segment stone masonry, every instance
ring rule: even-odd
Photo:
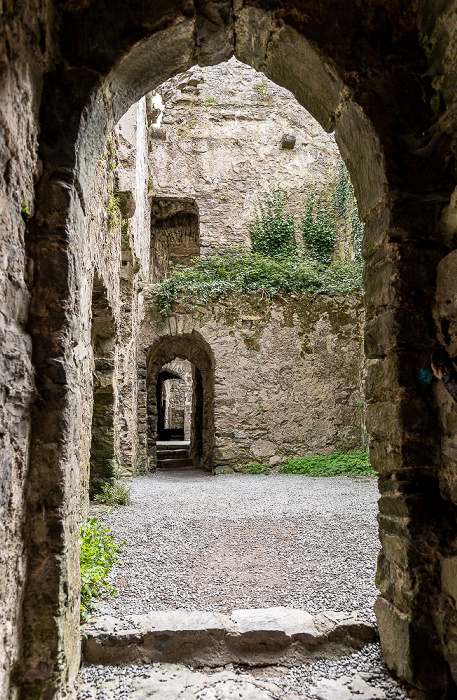
[[[332,132],[351,176],[365,228],[365,351],[371,362],[365,387],[372,463],[379,475],[379,524],[382,549],[378,569],[379,596],[376,610],[382,646],[389,669],[414,686],[417,697],[433,700],[457,697],[456,498],[455,405],[438,380],[426,386],[417,381],[420,369],[429,368],[431,351],[439,344],[455,357],[455,304],[457,80],[455,0],[442,3],[293,1],[246,0],[145,2],[5,1],[1,18],[0,143],[1,252],[0,329],[2,339],[0,521],[2,547],[0,577],[0,695],[13,698],[68,697],[79,663],[79,593],[78,528],[87,500],[95,361],[92,344],[93,281],[97,273],[112,314],[115,343],[113,384],[115,456],[131,471],[141,465],[140,452],[148,437],[146,412],[138,422],[135,411],[147,391],[148,369],[134,339],[146,313],[139,289],[150,273],[150,236],[147,198],[185,195],[152,191],[164,179],[167,161],[149,188],[145,95],[196,66],[214,66],[235,57],[291,92],[328,133]],[[138,159],[132,155],[133,132],[123,141],[116,135],[119,158],[130,161],[132,177],[126,185],[99,162],[107,159],[107,138],[130,108],[143,114],[136,131]],[[211,406],[215,361],[202,337],[193,352],[200,406]],[[121,220],[108,222],[108,187],[120,192]],[[212,248],[215,233],[205,204],[200,201],[201,231]],[[289,129],[299,145],[276,154],[282,168],[306,149]],[[166,352],[156,354],[156,361],[170,361],[179,341],[170,340]],[[215,171],[221,185],[218,208],[226,213],[226,180]],[[210,425],[201,425],[200,435],[211,436]],[[279,149],[283,134],[275,133],[274,146]],[[231,101],[227,123],[235,124]],[[191,151],[198,143],[186,135]]]
[[[180,352],[192,353],[192,334],[196,334],[206,342],[214,355],[214,395],[212,400],[215,446],[213,458],[208,466],[214,466],[216,473],[229,471],[249,462],[276,464],[288,457],[301,455],[326,454],[338,450],[360,449],[365,438],[363,431],[364,404],[363,397],[363,370],[364,364],[361,340],[363,325],[363,303],[361,298],[305,295],[297,299],[286,296],[282,299],[253,303],[243,299],[232,299],[202,307],[187,313],[181,308],[170,315],[165,326],[161,328],[152,312],[145,317],[141,336],[145,350],[144,364],[148,363],[148,349],[171,337],[187,339]],[[146,411],[146,404],[140,395],[139,411]]]

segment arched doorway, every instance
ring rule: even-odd
[[[191,364],[191,409],[189,439],[189,453],[193,464],[208,470],[212,470],[214,442],[214,419],[213,412],[214,390],[214,361],[212,351],[204,339],[197,332],[192,333],[163,338],[157,341],[148,351],[147,370],[147,421],[148,425],[147,442],[147,455],[150,468],[154,469],[157,465],[157,441],[163,442],[182,436],[165,427],[165,411],[163,389],[164,383],[173,379],[169,370],[163,369],[178,358]],[[183,419],[182,434],[183,439],[185,427]]]
[[[37,215],[28,231],[28,251],[34,266],[29,327],[33,342],[38,393],[47,401],[32,410],[32,436],[26,508],[28,570],[23,613],[23,677],[31,693],[64,684],[77,652],[78,601],[74,591],[78,584],[76,506],[71,496],[78,484],[73,417],[79,410],[78,386],[72,372],[78,340],[78,271],[84,261],[82,226],[94,169],[106,135],[128,106],[164,80],[198,62],[203,65],[226,59],[233,53],[294,93],[300,102],[329,130],[335,128],[340,149],[353,179],[361,213],[367,224],[364,252],[367,262],[367,353],[376,363],[369,376],[370,430],[373,435],[373,461],[380,474],[381,503],[380,628],[391,669],[427,689],[447,686],[454,655],[443,642],[439,618],[440,565],[447,549],[442,526],[443,511],[453,511],[455,504],[440,493],[440,427],[429,397],[415,383],[416,370],[425,363],[436,337],[431,314],[437,263],[447,250],[442,246],[439,216],[455,184],[448,136],[432,143],[424,169],[420,141],[446,109],[448,97],[433,95],[428,76],[443,72],[425,53],[433,20],[375,6],[327,3],[305,9],[299,4],[279,4],[273,13],[269,4],[195,3],[166,7],[139,2],[132,6],[69,5],[62,14],[59,32],[61,61],[46,78],[41,127],[42,174],[37,189]],[[36,551],[48,551],[47,567],[37,560]],[[57,309],[51,321],[42,308]],[[36,591],[47,593],[37,607]],[[49,483],[60,485],[49,496]],[[43,644],[42,628],[49,630]]]

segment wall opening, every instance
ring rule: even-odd
[[[158,376],[157,383],[158,431],[158,440],[175,440],[190,441],[191,434],[194,391],[193,373],[195,369],[189,361],[176,359],[163,367]]]
[[[186,335],[163,338],[158,341],[149,353],[147,377],[147,449],[149,465],[153,468],[157,463],[157,443],[171,441],[189,441],[189,455],[194,465],[211,471],[213,464],[214,438],[214,363],[211,349],[198,333]]]
[[[92,330],[91,334],[93,354],[93,406],[91,436],[89,489],[91,498],[99,490],[102,484],[114,478],[115,474],[116,455],[115,444],[115,389],[114,385],[115,365],[115,349],[116,337],[114,320],[112,310],[108,301],[106,287],[95,272],[92,299]]]
[[[151,277],[155,282],[159,282],[168,276],[170,269],[170,264],[189,264],[191,260],[200,254],[199,219],[198,207],[195,201],[189,198],[153,197],[151,203]]]
[[[385,538],[379,578],[384,582],[378,621],[388,651],[387,664],[402,676],[432,690],[446,685],[452,653],[439,639],[436,611],[439,569],[444,553],[455,554],[442,534],[443,506],[455,507],[436,490],[440,432],[430,398],[413,381],[436,339],[431,313],[438,258],[443,256],[438,216],[454,183],[449,137],[441,135],[435,110],[429,109],[430,77],[437,69],[419,47],[424,37],[416,37],[417,17],[407,22],[395,11],[383,22],[382,14],[325,2],[311,21],[284,6],[275,13],[259,4],[242,5],[219,22],[210,21],[205,3],[175,23],[167,22],[161,6],[148,3],[123,8],[125,15],[110,23],[95,2],[83,8],[68,6],[58,31],[63,61],[47,74],[41,114],[40,142],[43,166],[36,192],[36,210],[27,233],[28,253],[34,264],[29,320],[38,396],[45,398],[32,409],[30,464],[27,476],[28,570],[23,612],[25,627],[24,678],[34,689],[60,685],[77,644],[77,602],[66,594],[77,586],[77,530],[69,497],[76,489],[75,431],[68,418],[78,412],[78,391],[71,373],[79,338],[75,297],[79,291],[80,273],[68,260],[78,260],[84,206],[105,135],[127,107],[153,87],[195,63],[215,63],[235,53],[245,62],[263,67],[267,76],[290,88],[328,130],[335,129],[343,157],[352,175],[368,226],[365,243],[368,322],[365,336],[368,357],[378,363],[371,373],[369,393],[374,466],[380,471],[380,529]],[[381,22],[387,32],[393,25],[398,33],[389,45],[391,60],[385,61],[387,41],[379,41]],[[426,148],[413,150],[414,134],[423,135],[436,134]],[[36,557],[41,551],[50,553],[46,567]],[[431,533],[438,532],[437,546],[429,546]],[[410,651],[410,640],[421,639],[421,654],[416,643]],[[36,591],[47,591],[38,607]],[[45,645],[40,631],[50,626]],[[398,546],[393,547],[391,532],[397,532]],[[43,314],[44,307],[60,311],[52,315]],[[428,151],[427,169],[421,158]],[[68,173],[68,182],[55,175]],[[387,164],[388,184],[384,172],[384,157]],[[153,34],[151,27],[166,27]],[[58,364],[65,376],[55,372]],[[60,484],[51,492],[49,484]]]

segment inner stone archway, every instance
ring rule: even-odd
[[[147,444],[147,456],[150,467],[154,468],[157,463],[157,441],[165,437],[163,430],[164,419],[160,402],[162,395],[162,383],[170,378],[168,373],[164,373],[163,368],[177,358],[192,363],[192,404],[190,426],[190,456],[194,465],[207,470],[212,470],[214,445],[214,417],[213,413],[214,393],[214,359],[210,347],[200,335],[194,333],[161,338],[147,353],[147,421],[148,425]]]
[[[448,136],[427,143],[427,133],[455,99],[447,93],[433,105],[428,75],[442,75],[441,58],[427,57],[426,45],[434,31],[433,19],[393,10],[389,19],[381,8],[326,4],[305,14],[302,7],[278,6],[276,13],[261,4],[232,7],[229,3],[163,8],[140,3],[130,8],[73,5],[63,13],[59,37],[62,63],[47,76],[41,130],[42,175],[36,191],[37,214],[28,225],[27,247],[34,270],[30,285],[31,302],[29,322],[39,398],[32,409],[32,435],[26,504],[28,566],[22,615],[23,646],[21,680],[32,693],[66,683],[69,664],[74,671],[77,652],[77,497],[79,482],[74,421],[80,410],[79,382],[73,372],[80,332],[79,271],[90,257],[85,247],[84,217],[94,171],[106,134],[130,104],[172,75],[198,62],[203,65],[236,55],[291,90],[327,129],[335,128],[341,151],[353,178],[361,212],[367,223],[364,251],[367,262],[367,354],[375,360],[369,382],[369,428],[373,436],[373,463],[380,473],[382,553],[379,582],[382,594],[378,608],[381,635],[390,667],[426,689],[449,688],[451,671],[456,678],[455,659],[446,639],[456,631],[452,615],[442,616],[444,602],[455,612],[452,600],[441,587],[440,569],[443,558],[453,559],[456,547],[444,536],[443,519],[450,524],[455,518],[455,503],[441,494],[437,473],[441,465],[439,424],[432,400],[415,382],[417,370],[428,361],[429,350],[436,340],[432,310],[437,263],[448,251],[441,239],[439,216],[455,184]],[[427,168],[422,167],[421,138],[429,145]],[[41,311],[45,307],[57,310],[51,319]],[[46,551],[46,567],[36,556]],[[46,593],[37,607],[37,590]],[[442,129],[452,131],[452,125],[443,120]]]

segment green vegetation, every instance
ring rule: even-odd
[[[323,455],[308,457],[293,458],[282,464],[279,470],[280,472],[292,474],[304,474],[310,476],[337,476],[341,475],[350,476],[375,476],[375,473],[370,464],[368,453],[364,450],[360,450],[345,454],[337,452],[327,456]]]
[[[218,102],[217,98],[213,97],[214,96],[209,96],[206,101],[206,105],[218,104]]]
[[[335,211],[334,203],[331,197],[327,194],[323,194],[317,198],[313,196],[309,198],[305,215],[302,219],[302,233],[304,245],[310,257],[326,266],[331,264],[331,256],[335,248],[338,229],[338,220]]]
[[[109,133],[107,141],[107,160],[108,170],[112,172],[117,166],[117,154],[114,141],[113,135]]]
[[[255,462],[244,464],[238,467],[238,470],[244,473],[257,474],[264,474],[270,471],[269,465]]]
[[[266,82],[265,76],[263,76],[261,81],[262,82],[257,85],[257,90],[258,94],[262,97],[266,97],[268,90]]]
[[[227,295],[240,295],[262,299],[285,293],[348,294],[362,289],[362,267],[360,245],[363,228],[359,221],[351,184],[344,165],[338,169],[333,188],[317,196],[313,193],[309,194],[299,232],[294,214],[289,209],[287,191],[278,186],[259,200],[254,221],[249,227],[253,250],[236,247],[221,249],[209,257],[193,259],[190,266],[175,265],[168,278],[151,288],[150,303],[158,308],[161,317],[164,322],[172,304],[178,301],[191,309]],[[339,231],[345,231],[354,244],[352,260],[331,260]],[[301,235],[303,247],[296,242]]]
[[[23,202],[21,210],[21,213],[24,214],[28,216],[30,215],[27,199],[24,199]]]
[[[110,231],[113,232],[120,226],[121,222],[121,217],[118,200],[113,192],[109,187],[107,196],[108,196],[107,210],[108,216],[108,223]]]
[[[270,194],[266,192],[264,202],[259,201],[254,223],[248,227],[251,238],[253,251],[269,258],[286,257],[297,254],[297,245],[295,231],[295,223],[293,214],[287,210],[288,198],[288,192],[276,186]]]
[[[119,481],[112,483],[104,483],[100,491],[94,496],[94,500],[100,503],[111,505],[125,505],[130,503],[130,496],[131,486],[125,484]]]
[[[119,544],[113,541],[110,530],[98,524],[96,518],[88,518],[86,522],[81,525],[79,539],[81,578],[81,623],[86,620],[89,612],[95,609],[94,599],[105,593],[115,595],[115,589],[107,582],[107,576],[118,559],[117,555],[121,552],[124,542]]]
[[[317,262],[305,257],[271,258],[240,248],[234,248],[205,258],[195,258],[190,267],[177,265],[172,269],[171,276],[153,287],[153,295],[150,302],[157,307],[162,319],[165,321],[169,310],[176,301],[192,309],[228,294],[235,295],[254,296],[258,299],[267,299],[282,292],[344,294],[361,289],[360,268],[349,264],[336,262],[324,270]]]

